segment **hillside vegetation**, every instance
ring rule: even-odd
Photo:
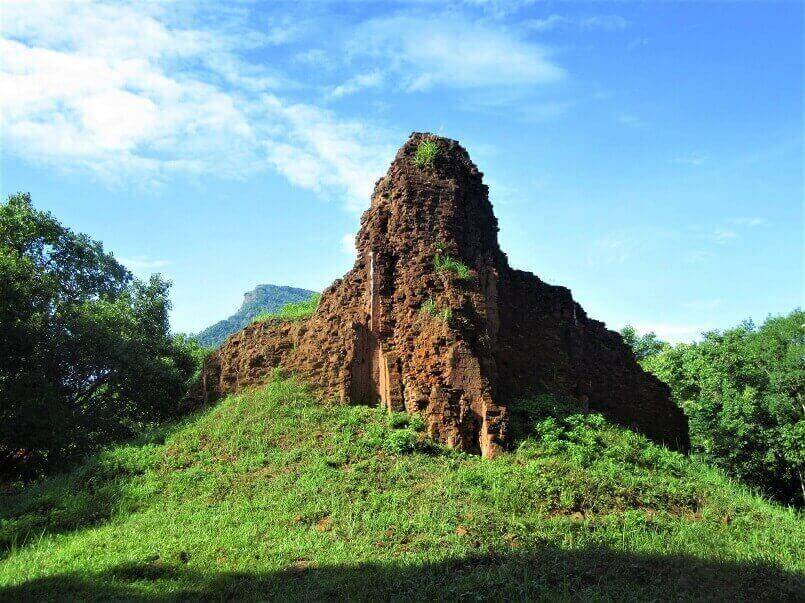
[[[197,369],[200,350],[193,342],[171,335],[169,327],[169,283],[156,274],[145,283],[137,279],[96,240],[67,228],[49,213],[35,209],[29,194],[17,193],[0,204],[0,478],[26,476],[64,468],[110,442],[129,438],[143,427],[178,417],[178,401]]]
[[[805,312],[797,308],[785,316],[770,316],[758,327],[749,320],[729,330],[705,332],[701,341],[673,346],[661,341],[651,332],[639,338],[628,326],[622,333],[633,348],[643,367],[668,384],[675,400],[688,417],[692,449],[707,461],[748,484],[762,489],[765,494],[784,502],[801,506],[805,504]]]
[[[307,301],[316,294],[314,291],[292,287],[264,284],[245,294],[243,303],[238,311],[231,316],[208,327],[195,336],[199,344],[206,348],[217,347],[230,335],[250,324],[259,315],[279,312],[285,305]]]
[[[517,449],[490,461],[438,447],[425,440],[416,419],[362,406],[328,406],[317,402],[299,382],[277,378],[265,388],[234,397],[131,444],[109,448],[69,474],[22,487],[7,487],[0,496],[0,599],[130,598],[251,599],[380,599],[511,598],[653,600],[714,598],[795,600],[805,589],[805,522],[796,510],[771,504],[703,464],[657,446],[630,431],[609,425],[600,416],[573,414],[546,397],[517,407]]]

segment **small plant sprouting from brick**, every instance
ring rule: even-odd
[[[416,165],[421,168],[428,167],[434,167],[436,157],[438,156],[439,149],[435,142],[430,140],[426,140],[421,142],[418,146],[413,160]]]
[[[438,311],[434,298],[430,298],[424,302],[420,309],[422,313],[432,317],[441,319],[443,322],[448,323],[452,318],[452,309],[448,307]]]
[[[451,274],[456,278],[460,280],[470,280],[472,275],[468,266],[462,262],[451,257],[444,252],[443,248],[439,246],[437,252],[434,257],[434,265],[437,272]]]

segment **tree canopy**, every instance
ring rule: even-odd
[[[787,502],[805,504],[805,312],[797,309],[785,316],[769,317],[759,328],[749,320],[731,330],[706,332],[701,342],[671,346],[653,339],[624,337],[633,345],[642,365],[668,384],[677,403],[681,405],[688,417],[693,450],[732,475],[774,497]]]
[[[168,319],[168,282],[155,274],[147,283],[137,280],[101,244],[60,224],[52,215],[35,209],[29,195],[21,193],[10,196],[0,207],[0,358],[0,473],[37,470],[71,460],[108,441],[129,435],[139,425],[174,415],[186,382],[196,368],[191,347],[185,340],[170,337]]]

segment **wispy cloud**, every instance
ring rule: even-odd
[[[696,151],[691,153],[674,158],[673,162],[679,164],[693,166],[700,166],[705,164],[709,158],[706,153],[700,151]]]
[[[356,93],[362,90],[379,87],[383,84],[385,77],[382,71],[378,70],[374,70],[366,73],[359,74],[349,79],[344,83],[334,87],[330,92],[330,96],[334,98],[339,98]]]
[[[0,119],[6,151],[31,162],[68,170],[86,170],[105,180],[157,184],[178,174],[238,179],[263,170],[276,170],[294,184],[327,197],[342,196],[351,210],[365,207],[374,182],[392,157],[402,134],[362,118],[349,118],[319,104],[321,89],[328,90],[324,102],[390,84],[407,93],[438,88],[478,91],[490,85],[521,91],[563,80],[565,72],[553,59],[549,49],[526,39],[500,21],[474,20],[458,10],[444,20],[402,15],[371,19],[357,25],[335,61],[332,50],[313,48],[301,54],[290,49],[289,65],[309,64],[331,77],[335,67],[348,70],[342,83],[298,82],[270,63],[254,58],[267,48],[297,42],[315,26],[287,15],[256,27],[246,6],[226,7],[202,2],[114,2],[107,0],[22,2],[11,0],[4,4],[0,35],[0,89]],[[567,106],[560,102],[535,107],[536,117],[560,114]]]
[[[727,223],[738,226],[742,226],[751,227],[759,226],[767,224],[767,219],[760,217],[735,217],[727,219]]]
[[[728,241],[740,238],[747,229],[761,226],[767,223],[766,219],[761,217],[733,217],[725,220],[722,225],[715,227],[710,234],[710,238],[719,243],[724,243]]]
[[[642,119],[634,114],[626,113],[620,113],[615,116],[617,123],[630,127],[637,128],[641,128],[645,126],[646,122]]]
[[[713,230],[712,234],[712,238],[717,242],[722,243],[732,239],[736,239],[740,236],[736,231],[728,228],[718,227]]]
[[[639,37],[630,41],[627,45],[627,49],[630,51],[634,51],[644,47],[649,44],[649,39],[645,37]]]
[[[645,243],[647,232],[645,231],[627,229],[607,233],[597,239],[593,242],[589,251],[588,260],[588,265],[615,264],[622,264],[639,254]]]
[[[628,20],[621,16],[615,15],[595,15],[584,17],[569,17],[557,14],[552,14],[547,17],[539,19],[530,20],[525,23],[526,27],[541,32],[559,29],[577,28],[583,30],[615,31],[619,31],[627,28],[630,24]]]
[[[520,38],[515,31],[496,25],[465,19],[458,14],[452,13],[444,19],[407,16],[382,17],[368,21],[360,28],[347,50],[354,56],[370,56],[384,60],[388,65],[388,69],[397,75],[403,89],[411,92],[440,87],[471,88],[500,85],[513,86],[551,84],[564,78],[566,72],[552,60],[548,49]]]
[[[389,132],[368,122],[344,119],[315,105],[283,100],[284,87],[294,83],[268,66],[244,59],[254,49],[284,43],[300,35],[300,26],[287,18],[272,22],[264,32],[253,30],[238,11],[224,11],[204,19],[186,15],[195,7],[206,11],[211,5],[189,3],[115,3],[97,0],[85,2],[6,2],[0,27],[0,53],[5,57],[0,67],[0,119],[6,150],[31,161],[69,170],[88,170],[103,179],[158,183],[176,173],[236,178],[273,167],[295,184],[329,196],[341,192],[350,207],[366,203],[371,186],[392,154]],[[351,86],[370,86],[371,80],[357,78]],[[350,92],[346,86],[338,94]]]
[[[306,104],[289,104],[272,95],[264,95],[261,101],[266,110],[283,124],[287,142],[266,144],[266,152],[270,163],[293,183],[321,194],[334,187],[344,191],[348,209],[355,211],[364,209],[368,203],[374,183],[382,174],[393,155],[394,150],[389,141],[394,139],[383,129],[361,121],[339,119],[331,112]]]
[[[712,259],[715,255],[711,252],[702,250],[694,250],[689,252],[684,255],[684,262],[691,264],[700,264],[708,260]]]

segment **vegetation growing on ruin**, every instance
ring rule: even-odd
[[[304,301],[285,304],[280,310],[274,313],[263,313],[256,316],[253,322],[262,322],[269,319],[277,319],[292,321],[305,319],[310,317],[315,311],[318,306],[321,296],[320,294],[314,294],[308,300]]]
[[[429,298],[424,303],[420,309],[421,312],[428,315],[439,319],[446,323],[452,319],[452,309],[448,307],[439,310],[433,298]]]
[[[140,440],[103,451],[71,473],[23,487],[9,487],[0,492],[0,599],[142,598],[179,599],[433,599],[444,598],[661,600],[721,597],[725,599],[793,599],[803,589],[805,522],[794,510],[770,504],[702,463],[669,451],[594,414],[578,414],[546,397],[515,407],[516,445],[513,451],[491,460],[442,448],[427,441],[417,419],[364,406],[323,405],[295,380],[275,380],[263,389],[232,397],[179,423],[152,432]]]
[[[420,142],[416,150],[413,161],[419,168],[432,167],[435,165],[435,160],[438,155],[439,151],[437,144],[433,141],[429,140],[425,140]]]
[[[472,274],[468,266],[462,262],[453,258],[443,251],[438,251],[434,257],[434,266],[437,272],[451,275],[459,280],[468,280],[472,279]]]

